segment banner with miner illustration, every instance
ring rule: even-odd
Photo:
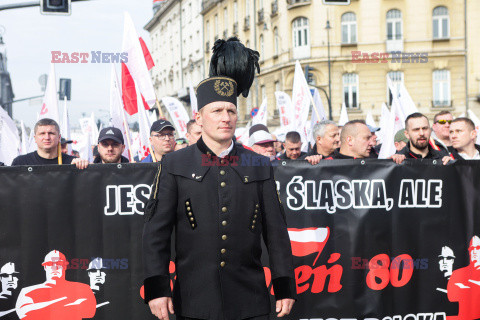
[[[286,215],[294,259],[298,298],[288,319],[383,319],[387,320],[440,319],[480,319],[480,181],[480,164],[476,161],[460,162],[446,166],[431,162],[395,164],[389,161],[336,160],[324,161],[314,167],[303,161],[277,162],[275,177]],[[0,304],[0,319],[53,319],[52,314],[64,319],[154,319],[142,298],[141,236],[143,224],[143,207],[149,193],[156,164],[124,164],[118,165],[92,165],[83,172],[66,166],[0,168],[0,273],[1,281]],[[266,285],[271,289],[270,269],[265,265]],[[172,286],[174,282],[175,263],[171,261]]]

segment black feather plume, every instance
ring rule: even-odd
[[[213,54],[211,58],[209,76],[225,76],[234,79],[237,83],[237,91],[238,97],[241,93],[244,97],[247,97],[255,75],[255,68],[259,74],[260,73],[259,60],[259,52],[251,49],[244,46],[237,37],[232,37],[227,40],[220,39],[216,40],[213,46]]]

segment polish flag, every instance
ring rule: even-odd
[[[297,229],[295,228],[288,228],[288,233],[290,238],[292,249],[292,253],[294,256],[301,257],[309,255],[313,253],[318,252],[318,254],[314,261],[313,266],[315,264],[329,238],[330,232],[329,227],[319,228],[312,227],[312,228]]]
[[[132,20],[129,14],[125,11],[124,37],[123,38],[122,51],[128,53],[128,60],[122,64],[122,90],[124,102],[124,107],[128,114],[132,115],[138,112],[137,103],[137,93],[141,94],[144,105],[147,110],[154,106],[156,99],[154,89],[149,71],[154,65],[151,55],[147,48],[143,39],[139,38],[137,34]],[[134,79],[139,90],[135,90],[135,85],[133,82]]]

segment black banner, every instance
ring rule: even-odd
[[[480,319],[480,249],[479,226],[480,164],[476,161],[461,162],[448,166],[430,162],[413,162],[397,165],[389,161],[336,160],[322,162],[315,167],[300,161],[280,162],[274,173],[286,214],[294,259],[298,298],[289,319],[389,319]],[[150,187],[156,167],[155,163],[154,164],[92,165],[84,171],[65,166],[0,168],[0,275],[1,279],[0,306],[0,319],[154,319],[142,298],[141,236],[143,224],[143,206],[150,193]],[[271,290],[271,274],[265,266],[266,284]],[[172,261],[170,271],[173,285],[175,266]]]

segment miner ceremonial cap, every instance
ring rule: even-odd
[[[211,77],[206,79],[199,83],[196,89],[197,100],[198,104],[198,110],[212,102],[218,102],[220,101],[229,102],[237,106],[237,83],[232,78],[217,76],[219,77]]]

